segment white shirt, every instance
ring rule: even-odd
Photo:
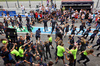
[[[28,13],[25,13],[25,16],[28,16]]]
[[[85,17],[84,13],[83,15],[82,13],[82,19],[86,18]]]
[[[46,8],[44,9],[48,11],[48,7],[44,7]]]
[[[21,10],[24,10],[25,9],[24,6],[21,6]]]

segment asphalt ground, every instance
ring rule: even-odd
[[[88,65],[86,66],[100,66],[100,57],[96,57],[89,55],[91,56],[87,56],[90,58],[90,62],[86,64]],[[54,52],[55,54],[55,49],[54,49],[49,50],[51,51],[51,53],[52,59],[49,58],[46,62],[43,63],[47,63],[51,60],[55,63],[55,56]],[[63,39],[64,47],[67,48],[69,47],[68,40],[68,36],[65,36],[67,37]],[[46,41],[47,39],[47,35],[45,34],[46,35],[42,34],[41,37],[41,41]],[[59,60],[58,63],[59,64],[54,64],[54,66],[64,66],[62,60]],[[53,40],[53,44],[54,48],[56,47],[56,45],[54,41],[55,40],[55,36],[53,35],[52,34]],[[3,63],[3,61],[1,57],[0,58],[0,66],[4,66]],[[96,52],[92,53],[96,55],[98,53],[99,51],[100,52],[100,50],[98,51],[97,51],[95,47],[94,50]],[[20,35],[24,37],[25,35],[25,33],[18,33],[18,35]],[[93,44],[89,44],[89,46],[94,45],[96,42],[97,38],[95,38],[95,40]],[[82,62],[81,64],[76,63],[76,66],[83,66]],[[79,51],[77,54],[77,59],[79,59],[80,58]],[[77,36],[74,37],[75,41],[77,41],[78,40]],[[32,39],[35,44],[36,39],[35,41],[35,37],[32,38]],[[65,58],[65,62],[68,64],[69,63]],[[0,36],[0,39],[4,38],[4,36]],[[1,47],[3,45],[1,44],[0,44]],[[90,37],[86,38],[89,39],[89,38]],[[87,47],[87,49],[88,49],[88,48]],[[12,55],[12,57],[13,57],[13,56]],[[34,62],[35,62],[35,61],[34,60]],[[14,65],[13,64],[13,66],[14,66]]]
[[[96,57],[89,55],[91,56],[87,56],[90,58],[90,62],[86,64],[88,65],[86,66],[100,66],[100,57]],[[49,60],[52,60],[55,64],[55,56],[54,52],[55,54],[55,49],[51,49],[52,59],[49,59],[44,63],[48,63]],[[68,40],[68,36],[65,36],[67,37],[63,39],[64,47],[67,48],[69,47]],[[41,41],[45,41],[48,40],[47,35],[49,34],[42,34],[41,37]],[[62,60],[59,60],[58,64],[55,65],[54,63],[54,66],[63,66],[63,64]],[[54,41],[55,39],[55,35],[54,34],[52,35],[53,39],[53,46],[56,47],[56,45]],[[36,23],[35,27],[43,27],[43,24],[41,23],[42,24]],[[3,61],[1,57],[0,58],[0,66],[4,66],[3,63]],[[98,51],[96,50],[96,46],[94,49],[95,52],[94,53],[95,55],[100,52],[100,50]],[[80,24],[80,20],[77,21],[79,22],[74,24],[78,27],[79,27],[81,23]],[[20,35],[24,37],[26,33],[18,33],[18,36],[20,36]],[[96,44],[96,41],[98,37],[96,37],[93,44],[89,44],[89,46]],[[25,26],[26,22],[24,17],[23,20],[23,26]],[[79,40],[78,39],[77,36],[78,38],[78,35],[74,37],[75,41]],[[79,64],[77,63],[76,66],[83,66],[82,62],[81,64]],[[80,57],[79,52],[77,55],[77,59],[81,58]],[[0,35],[0,39],[6,38],[5,37]],[[35,41],[35,37],[32,38],[32,39],[35,44],[36,39]],[[50,22],[49,20],[48,25],[50,28]],[[3,18],[0,18],[0,21],[3,21]],[[94,28],[94,24],[93,23],[91,27]],[[67,64],[68,62],[65,58],[66,62]],[[71,21],[68,23],[71,24]],[[0,44],[1,47],[3,45],[1,44]],[[87,41],[89,38],[88,36]],[[58,23],[60,23],[59,21]],[[88,48],[87,47],[87,49],[88,49]],[[35,61],[34,60],[34,62],[35,62]]]

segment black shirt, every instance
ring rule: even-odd
[[[44,26],[47,26],[47,22],[49,22],[47,20],[43,20]]]
[[[84,26],[86,28],[85,26],[81,25],[80,26],[80,30],[84,30]]]
[[[100,37],[99,37],[96,43],[99,44],[100,44]]]
[[[46,51],[50,51],[50,44],[48,43],[44,46],[46,47]]]
[[[73,36],[71,40],[70,38],[70,43],[73,44],[74,44],[74,38]]]
[[[51,22],[53,27],[54,25],[55,27],[56,21],[56,20],[52,20]]]
[[[30,19],[28,18],[26,18],[27,23],[31,22],[30,21]]]

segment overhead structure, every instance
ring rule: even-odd
[[[70,8],[68,7],[72,7],[75,11],[76,10],[84,9],[91,10],[91,6],[92,8],[94,3],[92,0],[62,0],[61,5],[61,9],[64,5],[65,7],[65,9],[68,10]]]

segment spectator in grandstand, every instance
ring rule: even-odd
[[[22,14],[25,14],[25,8],[22,4],[21,6]]]

